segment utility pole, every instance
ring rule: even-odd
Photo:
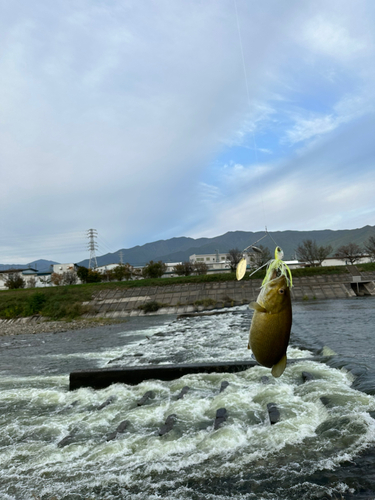
[[[98,250],[96,241],[97,235],[97,230],[95,229],[89,229],[87,233],[89,239],[89,243],[88,248],[90,251],[89,269],[98,267],[97,263],[96,254],[96,250]]]

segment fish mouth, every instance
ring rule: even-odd
[[[283,283],[285,283],[286,286],[287,284],[287,280],[284,274],[279,276],[276,276],[271,278],[268,282],[263,285],[263,287],[267,287],[268,286],[273,287]],[[276,270],[275,269],[274,274],[276,274]]]

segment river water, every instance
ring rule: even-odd
[[[68,375],[71,370],[99,367],[222,361],[250,359],[251,352],[246,349],[252,312],[245,306],[231,309],[225,314],[178,319],[174,316],[134,318],[120,325],[55,334],[28,335],[0,338],[0,499],[5,500],[177,499],[182,500],[223,499],[375,499],[375,379],[375,298],[367,297],[344,300],[314,301],[293,304],[293,325],[288,357],[298,360],[288,365],[282,377],[273,380],[269,369],[259,366],[237,374],[198,374],[167,382],[152,380],[133,386],[117,384],[101,391],[85,388],[70,392]],[[269,402],[276,403],[280,412],[280,421],[271,427],[267,411]],[[176,423],[171,431],[161,437],[158,431],[170,414],[176,414]],[[228,417],[220,428],[214,429],[215,414],[218,408],[226,408]],[[123,420],[128,420],[128,427],[114,439],[107,440]],[[146,391],[153,391],[154,395],[143,407],[136,404]],[[183,398],[176,399],[184,385],[191,388]],[[304,383],[301,372],[308,372],[314,377]],[[230,382],[225,391],[219,392],[222,381]]]

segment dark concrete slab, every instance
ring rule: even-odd
[[[119,434],[124,433],[128,426],[129,426],[129,422],[130,421],[126,420],[122,422],[121,422],[115,431],[111,432],[107,437],[107,441],[109,441],[114,440],[117,436]]]
[[[243,360],[245,361],[233,362],[202,363],[196,364],[174,365],[131,366],[118,368],[109,368],[85,370],[78,370],[70,373],[70,390],[74,390],[82,387],[92,387],[96,389],[102,389],[114,383],[122,383],[130,385],[136,385],[145,380],[155,379],[167,381],[174,380],[188,374],[207,373],[236,373],[258,365],[257,361],[251,360]]]
[[[147,403],[149,399],[153,399],[155,396],[153,392],[154,391],[147,391],[142,397],[141,399],[137,401],[137,406],[142,406]]]
[[[280,420],[280,413],[275,403],[268,403],[267,406],[268,415],[269,415],[270,424],[273,425],[279,422]]]
[[[221,408],[217,410],[214,425],[214,430],[216,430],[220,428],[222,424],[226,421],[228,414],[227,415],[227,411],[225,408]]]
[[[176,414],[172,414],[167,417],[167,418],[164,425],[158,430],[159,436],[162,436],[166,434],[172,430],[175,423],[177,419],[177,415]]]
[[[176,399],[178,400],[183,399],[185,395],[186,395],[190,388],[189,386],[184,386],[180,393],[179,394]]]
[[[221,393],[229,386],[229,382],[227,381],[222,381],[220,389],[220,393]]]

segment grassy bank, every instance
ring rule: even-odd
[[[154,286],[169,286],[178,284],[223,282],[236,280],[235,273],[198,275],[196,276],[153,279],[147,279],[136,281],[128,281],[77,285],[31,289],[8,290],[0,291],[0,318],[6,319],[29,316],[37,314],[56,320],[64,319],[69,320],[82,316],[87,310],[81,303],[91,300],[99,291],[117,288],[128,288]],[[347,273],[345,266],[309,268],[294,270],[293,277],[339,274]],[[375,271],[375,264],[365,264],[357,267],[362,271]],[[260,279],[264,277],[266,271],[262,270],[254,274],[250,279]],[[244,279],[249,279],[248,272]]]

